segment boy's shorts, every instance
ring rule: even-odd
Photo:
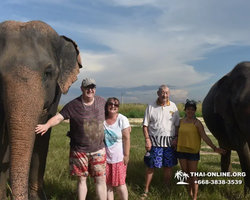
[[[178,159],[186,159],[192,161],[199,161],[200,159],[200,155],[199,151],[198,153],[190,153],[180,152],[176,152],[176,155]]]
[[[106,153],[105,148],[102,149],[95,152],[87,153],[78,152],[71,150],[70,151],[69,161],[70,173],[71,175],[82,176],[86,177],[90,174],[92,177],[96,177],[106,175]]]
[[[152,146],[150,151],[146,152],[146,153],[144,157],[144,163],[148,166],[146,167],[152,168],[171,167],[172,167],[178,164],[177,163],[176,153],[174,149],[170,147],[154,147]]]
[[[124,165],[124,164],[123,160],[122,162],[116,163],[111,164],[107,163],[106,170],[106,183],[112,185],[114,187],[122,185],[126,184],[125,183],[126,175],[127,165]]]

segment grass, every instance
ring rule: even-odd
[[[134,104],[130,103],[132,104],[124,104],[120,105],[119,110],[119,112],[129,118],[142,118],[144,115],[147,105],[145,104]]]
[[[69,128],[68,124],[64,122],[53,128],[51,138],[44,183],[45,183],[45,189],[48,199],[53,200],[73,200],[77,199],[77,178],[69,175],[68,168],[69,138],[65,136]],[[144,188],[145,166],[143,162],[143,157],[145,153],[144,143],[144,139],[142,135],[142,129],[138,127],[133,127],[131,134],[131,145],[130,160],[127,173],[127,178],[126,180],[128,188],[130,200],[137,200]],[[163,200],[167,199],[178,200],[185,200],[189,199],[184,186],[177,185],[178,180],[173,178],[172,183],[172,189],[171,194],[166,190],[163,183],[163,170],[158,168],[155,172],[154,177],[151,184],[150,193],[148,200]],[[219,199],[224,200],[249,199],[249,196],[243,198],[243,184],[241,185],[200,185],[199,188],[198,199]],[[220,172],[220,159],[219,155],[214,153],[212,149],[207,146],[204,142],[202,142],[201,155],[201,161],[199,162],[198,169],[199,172]],[[93,181],[90,177],[88,180],[88,194],[87,199],[95,200],[96,198]],[[237,155],[233,151],[232,156],[234,161],[233,168],[234,171],[241,171]],[[173,175],[177,170],[181,170],[179,164],[173,168]],[[216,145],[218,145],[213,135],[209,136]],[[209,177],[203,177],[202,179],[216,179]],[[234,179],[244,180],[242,178],[238,177]],[[227,179],[223,177],[218,179]]]
[[[124,115],[129,118],[143,118],[144,116],[145,110],[147,106],[147,104],[138,104],[130,103],[127,103],[120,105],[119,109],[119,113],[123,114]],[[177,103],[177,107],[179,111],[180,117],[184,117],[185,116],[184,109],[184,105],[183,103],[179,103],[178,105]],[[202,117],[202,105],[203,104],[199,103],[197,105],[196,117]],[[58,113],[62,108],[64,106],[60,105],[58,107]]]

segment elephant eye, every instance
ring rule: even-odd
[[[44,76],[43,74],[44,78],[47,78],[52,75],[52,68],[51,64],[48,64],[45,69],[44,72]]]

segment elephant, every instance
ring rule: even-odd
[[[213,85],[203,101],[202,108],[202,112],[204,120],[208,128],[218,141],[220,147],[227,150],[226,155],[222,155],[221,160],[221,170],[224,172],[232,172],[231,161],[231,150],[235,150],[238,154],[242,172],[245,172],[244,181],[244,192],[245,194],[249,193],[250,183],[250,154],[249,150],[250,140],[250,62],[241,62],[234,67],[229,73],[224,76]]]
[[[34,200],[47,199],[43,191],[43,182],[51,129],[43,136],[34,134],[36,125],[46,123],[48,119],[56,114],[61,94],[66,94],[69,88],[76,80],[82,66],[79,48],[75,42],[66,36],[61,36],[49,25],[41,21],[18,22],[14,21],[5,21],[0,24],[0,136],[1,140],[0,147],[0,159],[1,163],[0,172],[0,199],[6,199],[6,183],[8,180],[11,190],[11,198],[17,200],[25,200],[30,199]]]

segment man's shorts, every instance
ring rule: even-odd
[[[71,175],[82,176],[86,177],[90,174],[92,177],[96,177],[106,175],[106,153],[105,148],[102,149],[95,152],[87,153],[83,153],[70,150],[69,162],[70,172]]]
[[[152,146],[150,151],[146,152],[146,153],[144,157],[144,163],[148,166],[146,167],[152,168],[171,167],[172,167],[178,164],[177,163],[176,153],[174,149],[170,147],[154,147]]]
[[[180,152],[176,152],[176,155],[178,159],[186,159],[192,161],[199,161],[200,159],[200,155],[199,151],[198,153],[190,153]]]
[[[106,183],[112,185],[114,187],[122,185],[126,184],[125,183],[126,175],[127,165],[124,165],[124,164],[123,160],[122,162],[116,163],[111,164],[107,163],[106,170]]]

